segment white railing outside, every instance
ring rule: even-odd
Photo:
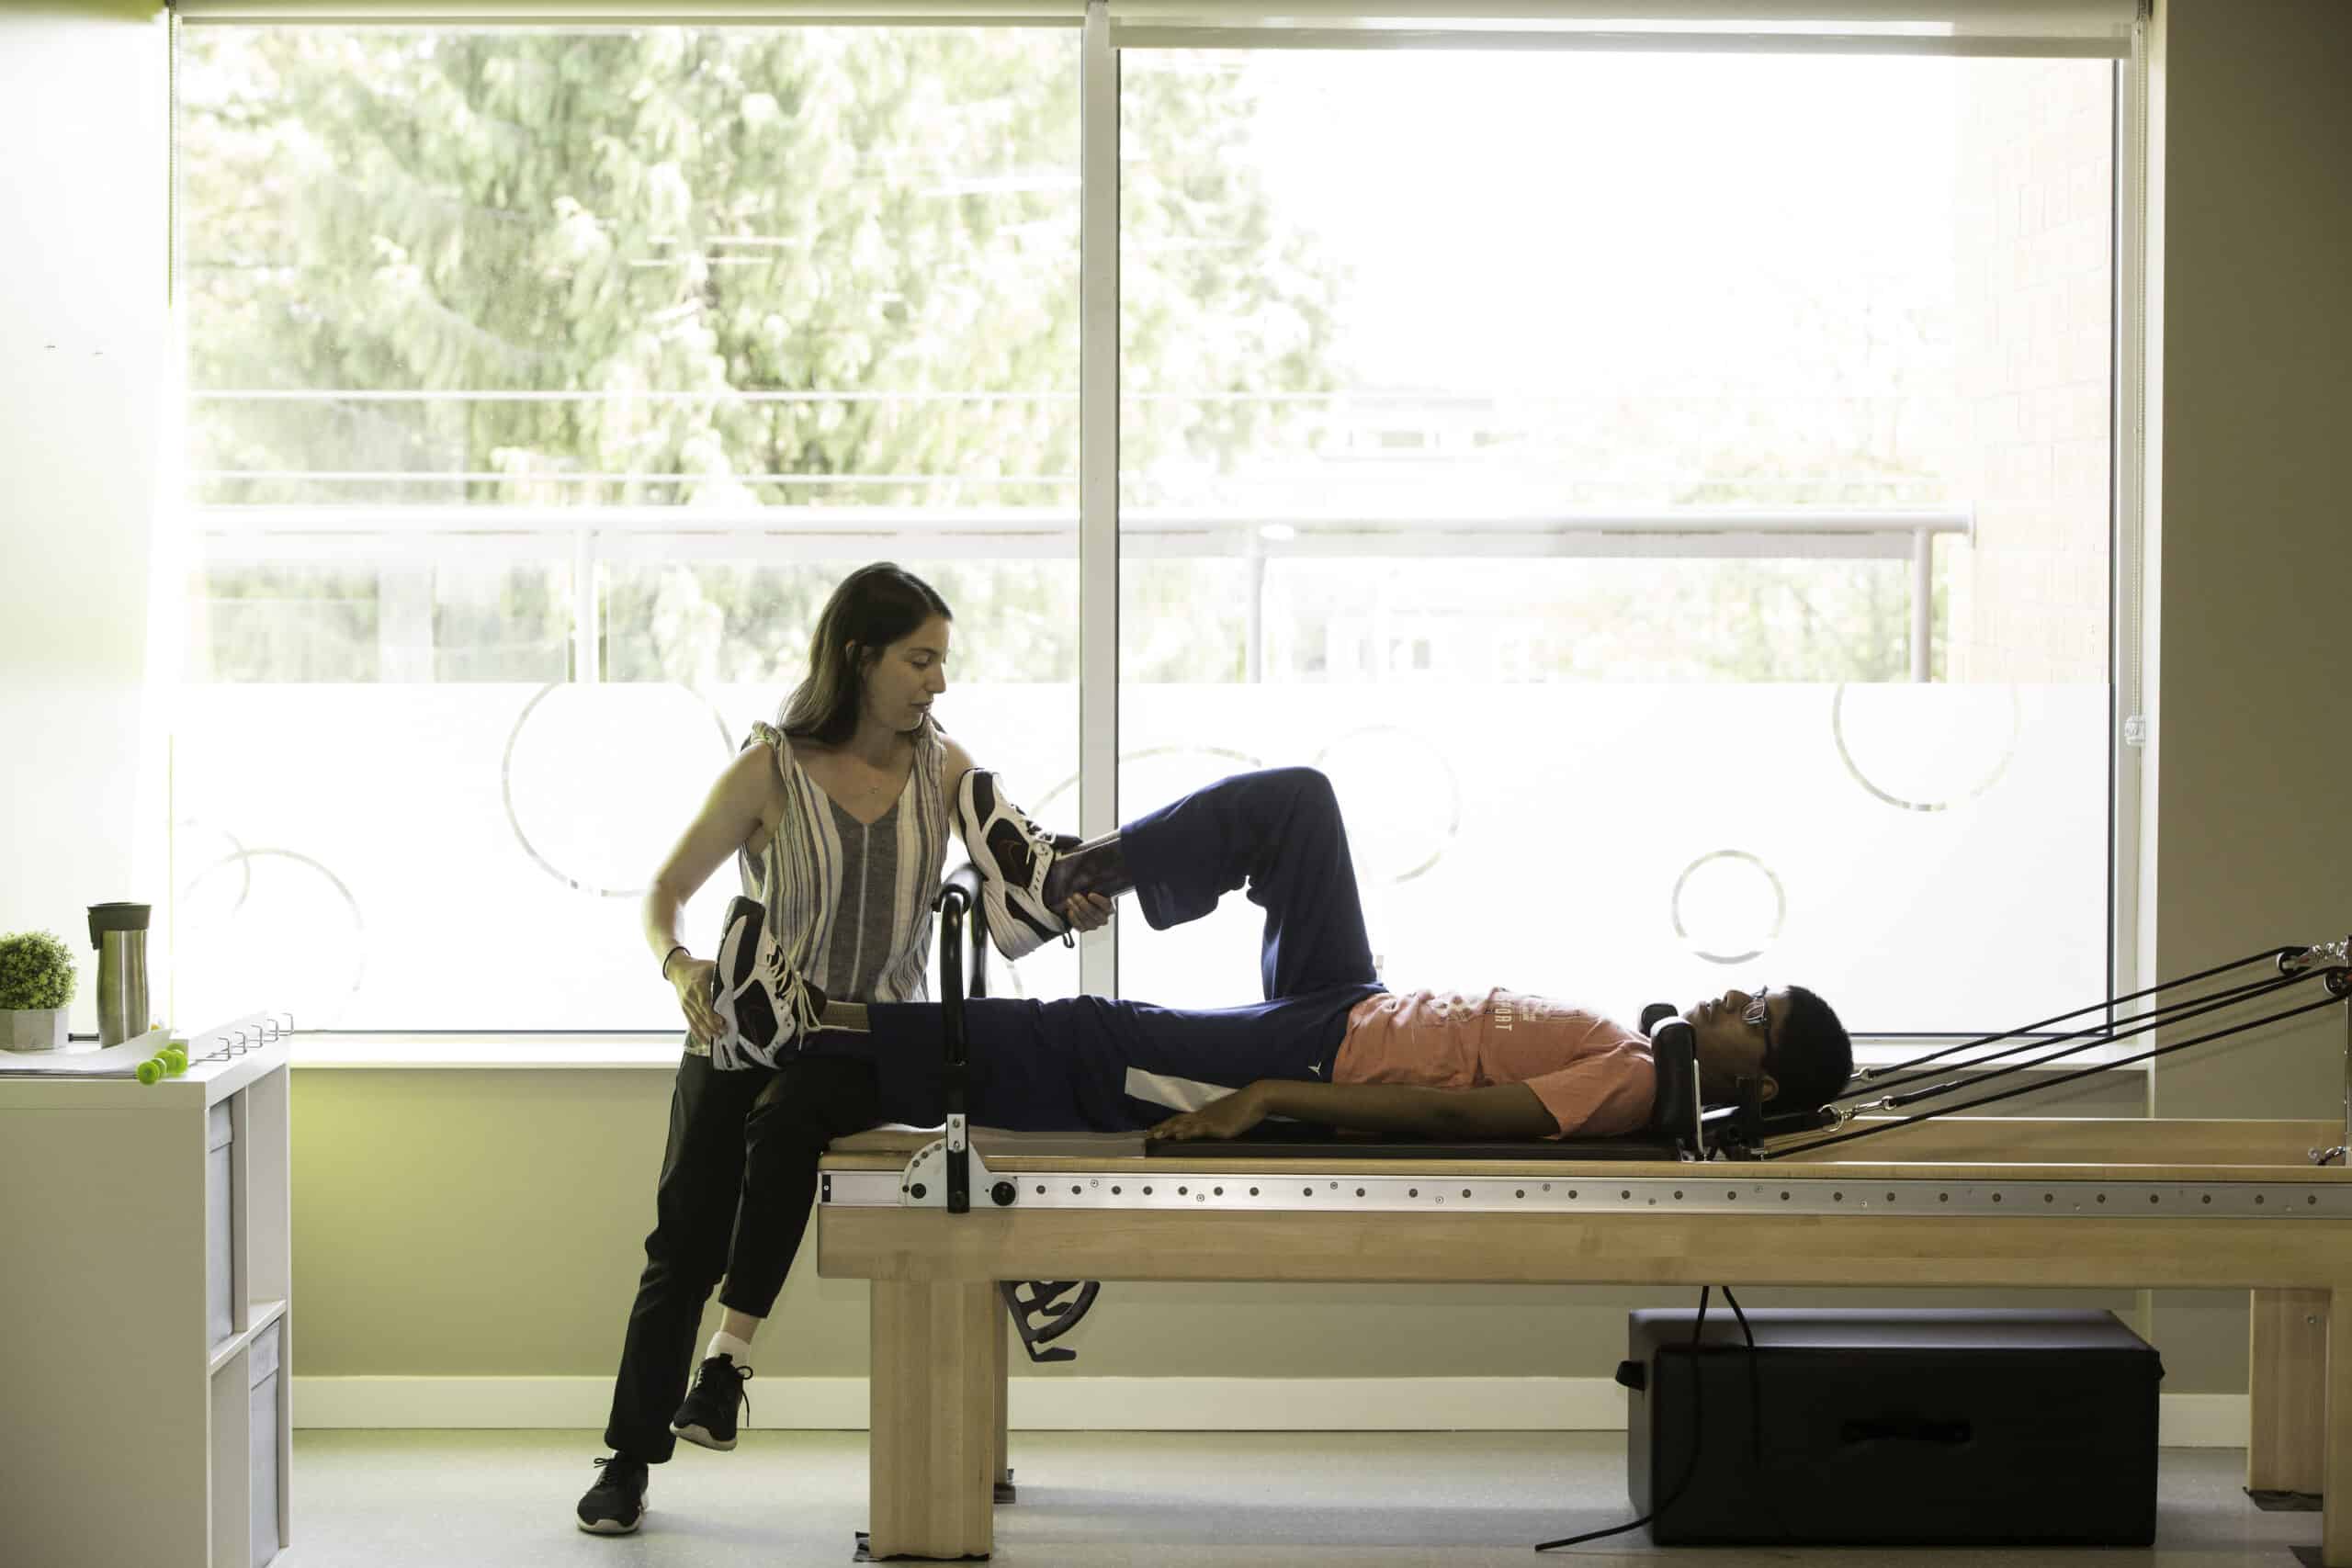
[[[428,560],[457,547],[471,561],[568,559],[574,568],[576,671],[582,681],[598,681],[602,607],[594,589],[596,561],[749,560],[780,562],[889,557],[992,559],[1076,558],[1080,521],[1075,510],[901,507],[714,508],[639,507],[262,506],[201,508],[188,516],[209,561]],[[1358,509],[1273,515],[1180,508],[1121,509],[1120,550],[1141,558],[1242,559],[1250,564],[1246,678],[1263,678],[1265,565],[1277,558],[1710,558],[1908,559],[1911,569],[1911,679],[1931,680],[1934,543],[1939,537],[1973,538],[1972,508],[1690,508],[1425,516]]]

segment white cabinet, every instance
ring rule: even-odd
[[[148,1087],[125,1078],[0,1077],[0,1465],[8,1502],[0,1511],[0,1563],[58,1568],[261,1568],[289,1540],[288,1359],[292,1343],[288,1046],[283,1036],[221,1061],[194,1061],[187,1074]],[[217,1043],[209,1031],[191,1038],[190,1056],[201,1057]]]

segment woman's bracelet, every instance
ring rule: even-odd
[[[664,980],[668,980],[668,965],[670,961],[677,953],[689,951],[684,944],[681,943],[673,946],[665,954],[661,966],[661,972]]]

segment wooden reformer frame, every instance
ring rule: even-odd
[[[966,1131],[954,1099],[949,1134],[876,1131],[838,1143],[822,1162],[816,1244],[820,1275],[871,1280],[870,1555],[954,1559],[990,1553],[996,1500],[1012,1497],[1006,1449],[1009,1345],[1001,1282],[1187,1280],[2249,1290],[2253,1303],[2249,1490],[2324,1495],[2320,1562],[2352,1568],[2352,1169],[2313,1161],[2348,1140],[2336,1121],[2094,1120],[1948,1117],[1888,1129],[1860,1145],[1762,1161],[1522,1159],[1271,1158],[1244,1145],[1186,1145],[1147,1157],[992,1149],[963,1209],[909,1191],[920,1154],[941,1172]],[[943,895],[943,999],[960,1024],[956,887]]]

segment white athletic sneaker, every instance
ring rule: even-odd
[[[798,1043],[820,1026],[825,995],[785,963],[780,944],[764,929],[764,908],[757,899],[738,896],[729,907],[716,965],[714,1006],[725,1028],[721,1038],[711,1042],[713,1065],[726,1071],[780,1066],[796,1055]]]
[[[982,903],[991,941],[1008,961],[1017,961],[1056,936],[1069,936],[1069,922],[1046,904],[1043,896],[1047,873],[1057,854],[1053,838],[1003,796],[994,775],[974,768],[966,773],[959,787],[958,810],[966,848],[982,874]]]

